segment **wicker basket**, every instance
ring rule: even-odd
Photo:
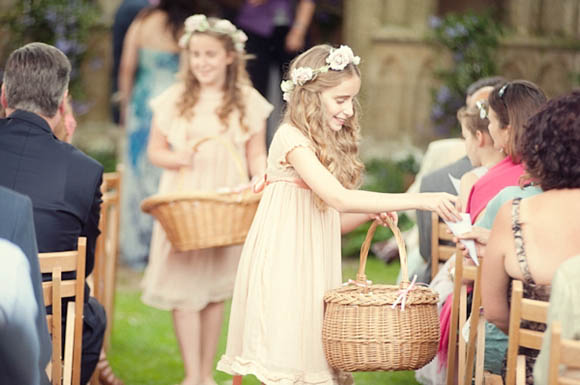
[[[352,281],[340,288],[329,291],[324,297],[325,311],[322,335],[325,354],[330,367],[349,372],[360,371],[412,370],[419,369],[431,361],[437,352],[440,332],[437,305],[438,294],[429,288],[409,283],[408,279],[406,249],[399,230],[389,219],[389,226],[395,235],[399,250],[403,280],[400,285],[374,285],[367,282],[364,272],[370,244],[376,228],[376,222],[371,225],[361,249],[359,269],[356,282]]]
[[[243,243],[253,220],[261,195],[248,190],[222,193],[214,192],[181,192],[182,188],[178,187],[176,193],[157,194],[143,200],[141,204],[141,210],[155,217],[161,224],[174,248],[180,252],[213,247],[225,246]],[[230,142],[218,137],[206,137],[198,141],[194,146],[194,150],[205,141],[216,140],[223,144],[229,151],[236,163],[242,181],[247,181],[248,177],[239,155]],[[179,187],[183,184],[183,172],[179,171]]]

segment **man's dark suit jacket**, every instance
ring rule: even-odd
[[[94,265],[94,255],[96,240],[99,234],[98,223],[100,214],[101,196],[100,187],[102,179],[103,168],[100,164],[71,145],[60,141],[54,136],[50,127],[44,119],[31,112],[16,110],[8,118],[0,120],[0,185],[30,197],[33,205],[35,226],[39,252],[52,252],[76,249],[79,236],[87,236],[86,276],[92,272]]]
[[[32,204],[29,198],[0,186],[0,237],[13,243],[22,250],[28,261],[30,268],[30,276],[36,301],[38,305],[38,311],[35,322],[39,341],[40,351],[38,366],[40,373],[41,384],[50,384],[44,370],[51,357],[51,340],[48,332],[41,280],[33,218]],[[12,363],[18,361],[23,367],[21,371],[10,368],[16,372],[26,372],[31,370],[31,363],[24,357],[15,360],[12,356]],[[8,341],[1,341],[1,343],[11,343]],[[13,343],[19,343],[22,341],[13,341]]]
[[[420,192],[446,192],[454,195],[458,195],[449,177],[449,174],[458,179],[473,168],[467,156],[464,157],[448,165],[434,171],[424,176],[421,181],[420,186]],[[419,234],[419,244],[421,257],[426,260],[428,267],[422,282],[429,282],[431,271],[431,234],[432,230],[431,221],[431,212],[427,211],[417,210],[417,222]]]
[[[7,119],[0,119],[0,185],[28,196],[32,201],[37,242],[39,252],[53,252],[77,249],[78,236],[85,236],[87,240],[86,271],[87,276],[92,272],[94,265],[94,255],[97,238],[99,234],[98,223],[100,214],[101,196],[100,187],[102,179],[103,168],[100,164],[71,145],[60,141],[54,135],[46,120],[31,112],[16,110]],[[90,296],[86,284],[83,320],[83,340],[81,364],[81,383],[88,382],[98,361],[106,326],[106,317],[103,306]],[[63,323],[67,306],[63,306]],[[65,279],[68,274],[62,274]]]

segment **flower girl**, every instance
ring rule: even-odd
[[[218,363],[218,369],[231,374],[253,374],[265,384],[334,384],[352,381],[351,377],[337,373],[328,366],[322,347],[323,296],[327,290],[338,287],[341,283],[341,234],[384,212],[413,209],[434,210],[447,219],[457,218],[454,196],[445,193],[423,194],[387,194],[357,190],[361,180],[363,166],[358,155],[359,130],[357,96],[360,86],[359,59],[347,45],[336,49],[326,45],[317,45],[295,58],[290,67],[290,78],[281,84],[287,105],[283,121],[273,139],[268,156],[266,176],[256,188],[263,191],[263,196],[244,246],[237,274],[230,320],[226,353]]]

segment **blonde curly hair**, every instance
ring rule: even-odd
[[[222,104],[215,111],[220,121],[224,126],[224,132],[229,127],[228,121],[231,113],[236,109],[239,111],[239,121],[243,131],[248,133],[249,129],[245,122],[245,104],[242,90],[244,86],[251,86],[251,82],[246,69],[246,57],[244,52],[239,52],[236,48],[235,43],[230,35],[209,31],[202,32],[196,32],[192,35],[203,34],[211,36],[220,41],[228,54],[233,56],[233,62],[226,67],[226,77],[223,89],[224,93]],[[189,59],[189,52],[190,40],[183,52],[183,65],[179,77],[185,84],[184,90],[177,107],[181,116],[187,119],[191,119],[194,116],[193,109],[199,99],[200,89],[200,83],[191,70]],[[211,17],[207,20],[212,26],[221,19]]]
[[[290,95],[284,113],[283,122],[295,127],[311,141],[316,155],[320,161],[338,180],[346,189],[355,189],[360,187],[364,170],[364,166],[359,157],[360,127],[358,119],[360,112],[360,107],[356,97],[353,102],[353,115],[345,121],[342,129],[337,132],[328,127],[324,119],[324,108],[321,98],[321,93],[325,90],[336,86],[352,76],[360,77],[360,72],[357,66],[351,63],[343,70],[339,71],[331,70],[317,74],[315,78],[301,86],[296,87]],[[319,68],[326,65],[325,61],[329,54],[332,47],[328,45],[317,45],[298,56],[292,61],[288,70],[289,75],[294,68],[302,67]],[[316,197],[316,206],[323,211],[327,206],[320,198]]]

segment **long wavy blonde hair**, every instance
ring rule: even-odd
[[[233,59],[232,63],[227,66],[226,71],[226,77],[223,89],[224,93],[222,103],[215,111],[220,121],[224,126],[224,132],[228,127],[228,121],[231,113],[236,109],[239,111],[239,121],[243,131],[248,132],[249,128],[245,123],[245,104],[242,89],[244,85],[251,86],[251,82],[246,69],[246,57],[244,52],[240,52],[235,49],[234,40],[228,35],[209,30],[204,32],[196,32],[192,35],[199,34],[205,34],[214,37],[222,43],[228,55],[232,55]],[[183,50],[184,57],[182,69],[178,77],[185,83],[185,88],[177,107],[180,115],[189,120],[193,117],[193,109],[199,99],[200,89],[200,84],[198,80],[194,75],[190,66],[189,55],[189,47]],[[211,17],[207,19],[212,28],[219,19]]]
[[[360,107],[356,97],[353,103],[353,115],[345,121],[342,129],[338,132],[331,129],[325,121],[324,114],[324,107],[320,96],[323,91],[336,86],[352,76],[360,77],[360,72],[356,65],[351,63],[342,71],[329,70],[318,74],[315,79],[295,88],[291,93],[285,111],[283,121],[295,127],[311,140],[317,157],[321,162],[338,180],[345,188],[352,189],[360,188],[364,166],[359,157],[360,126],[358,119],[360,112]],[[298,56],[290,64],[288,75],[295,68],[301,67],[320,68],[326,64],[325,60],[328,56],[332,47],[328,45],[317,45]],[[318,208],[324,210],[328,206],[317,196],[315,201]]]

